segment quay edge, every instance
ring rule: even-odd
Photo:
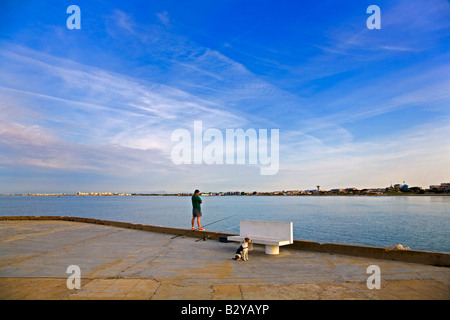
[[[398,250],[381,247],[348,244],[332,243],[322,243],[306,240],[294,239],[294,243],[283,247],[291,249],[344,255],[369,258],[414,263],[444,267],[450,267],[450,253],[414,250]],[[0,216],[0,221],[5,220],[55,220],[68,221],[97,224],[116,227],[176,235],[183,235],[196,238],[211,237],[208,239],[217,240],[222,236],[226,236],[237,235],[233,233],[220,233],[208,231],[191,231],[187,229],[158,226],[143,224],[80,217],[58,216]]]

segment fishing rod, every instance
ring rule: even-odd
[[[175,239],[175,238],[183,236],[183,237],[190,233],[194,231],[198,231],[198,228],[194,229],[192,229],[188,231],[185,233],[177,235],[171,238],[171,239]],[[234,215],[232,215],[221,219],[210,223],[203,226],[204,227],[211,225],[224,220],[230,218],[234,216],[236,216],[236,214]]]
[[[240,224],[230,227],[224,229],[216,233],[210,235],[206,237],[205,235],[203,238],[201,238],[196,240],[196,242],[200,241],[201,240],[205,241],[213,236],[221,233],[227,230],[229,230],[237,227],[241,225]]]

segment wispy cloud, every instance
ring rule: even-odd
[[[189,187],[193,176],[202,175],[211,187],[232,188],[259,186],[268,190],[314,186],[318,183],[338,188],[348,181],[362,187],[370,174],[370,185],[385,185],[387,177],[404,180],[413,175],[418,184],[426,183],[425,174],[432,178],[450,174],[444,164],[449,158],[448,126],[450,71],[443,41],[450,25],[447,18],[449,11],[449,2],[438,0],[431,5],[426,1],[415,2],[382,2],[382,30],[369,31],[365,26],[365,10],[359,16],[319,13],[331,18],[332,24],[312,21],[309,31],[292,28],[299,25],[296,16],[279,17],[274,14],[256,26],[237,20],[246,31],[241,34],[214,33],[224,26],[205,18],[214,28],[210,30],[183,19],[177,8],[158,3],[157,10],[148,10],[149,22],[142,23],[144,15],[131,6],[115,9],[110,6],[99,14],[95,22],[98,30],[84,25],[80,33],[67,33],[63,25],[41,30],[58,30],[58,39],[46,34],[30,40],[24,27],[0,43],[0,172],[50,172],[99,176],[124,183],[124,176],[141,185],[150,179],[157,189]],[[204,128],[280,129],[280,171],[275,177],[260,177],[258,168],[247,166],[175,166],[170,162],[171,134],[177,127],[192,130],[194,120],[202,120]],[[256,35],[260,31],[270,31],[267,36]],[[71,48],[61,49],[61,41]],[[22,45],[12,44],[13,37]]]
[[[382,49],[384,49],[390,51],[417,51],[417,49],[410,48],[408,47],[392,46],[383,46],[383,45],[379,47]]]
[[[117,34],[117,30],[122,30],[129,34],[135,34],[136,25],[133,19],[132,15],[129,14],[121,10],[115,9],[107,18],[108,23],[106,24],[108,33],[115,37],[119,37],[121,34]],[[109,27],[110,24],[117,27],[119,28],[115,28]]]
[[[217,107],[217,103],[209,101],[186,92],[166,85],[152,83],[99,69],[77,64],[48,56],[40,56],[40,60],[3,51],[2,56],[9,61],[9,68],[13,69],[19,64],[28,70],[23,74],[19,74],[11,70],[9,74],[10,78],[17,82],[26,83],[27,73],[45,75],[37,88],[35,83],[25,90],[17,89],[3,89],[4,94],[28,96],[30,100],[37,99],[41,101],[39,109],[51,119],[58,119],[69,124],[73,121],[73,115],[79,117],[76,122],[82,124],[83,132],[77,133],[103,143],[108,141],[129,146],[133,146],[132,141],[139,141],[133,147],[148,148],[167,149],[167,141],[170,141],[170,132],[181,126],[191,125],[195,119],[201,118],[212,124],[221,126],[242,121],[240,117]],[[51,94],[46,88],[52,87]],[[101,129],[104,131],[91,134]],[[57,103],[59,108],[53,107]]]
[[[157,13],[156,15],[162,24],[166,26],[170,26],[170,20],[169,13],[166,11],[162,11],[164,12]]]

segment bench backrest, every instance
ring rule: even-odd
[[[240,236],[249,236],[251,239],[251,236],[269,238],[281,240],[285,241],[288,240],[293,244],[293,223],[291,222],[262,221],[247,220],[240,220]]]

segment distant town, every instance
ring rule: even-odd
[[[353,195],[376,196],[381,196],[386,195],[390,196],[397,195],[450,195],[450,183],[442,183],[439,185],[430,185],[428,189],[424,189],[421,187],[410,187],[404,183],[402,184],[396,184],[383,188],[367,188],[363,189],[351,188],[343,188],[324,190],[318,185],[316,188],[307,190],[287,190],[260,192],[256,191],[249,192],[243,191],[209,192],[202,192],[201,196],[293,196],[316,195],[321,196],[332,195]],[[107,192],[79,192],[75,193],[26,193],[0,194],[0,196],[191,196],[193,193],[129,193]]]

